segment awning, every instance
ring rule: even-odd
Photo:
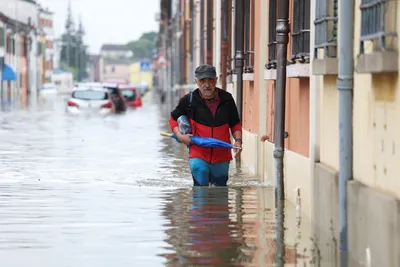
[[[9,65],[8,64],[4,64],[2,71],[2,77],[1,77],[3,81],[15,81],[16,79],[16,73],[13,68]]]

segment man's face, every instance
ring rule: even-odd
[[[216,90],[216,86],[217,80],[219,78],[203,78],[205,79],[197,80],[196,81],[196,82],[198,86],[203,97],[207,99],[211,99],[214,98]]]

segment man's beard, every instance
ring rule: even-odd
[[[203,89],[203,92],[202,92],[205,98],[206,97],[210,97],[210,98],[214,97],[215,92],[216,91],[210,88],[208,89]]]

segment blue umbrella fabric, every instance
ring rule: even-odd
[[[193,144],[200,146],[207,147],[219,148],[236,149],[241,149],[238,147],[236,147],[231,144],[214,138],[206,137],[195,136],[191,136],[191,140]],[[163,136],[170,137],[175,139],[178,143],[182,142],[177,138],[175,134],[163,133],[160,134]]]
[[[13,68],[9,65],[8,64],[4,64],[1,74],[3,82],[4,81],[15,81],[16,79],[16,73]]]

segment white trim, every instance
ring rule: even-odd
[[[295,64],[289,65],[287,67],[287,76],[288,78],[293,77],[310,77],[310,73],[311,67],[310,69],[310,64],[304,64],[299,63]]]
[[[243,80],[246,81],[254,81],[254,73],[244,73],[243,76]]]
[[[267,80],[276,80],[276,70],[274,69],[270,69],[272,70],[264,70],[264,79]]]

